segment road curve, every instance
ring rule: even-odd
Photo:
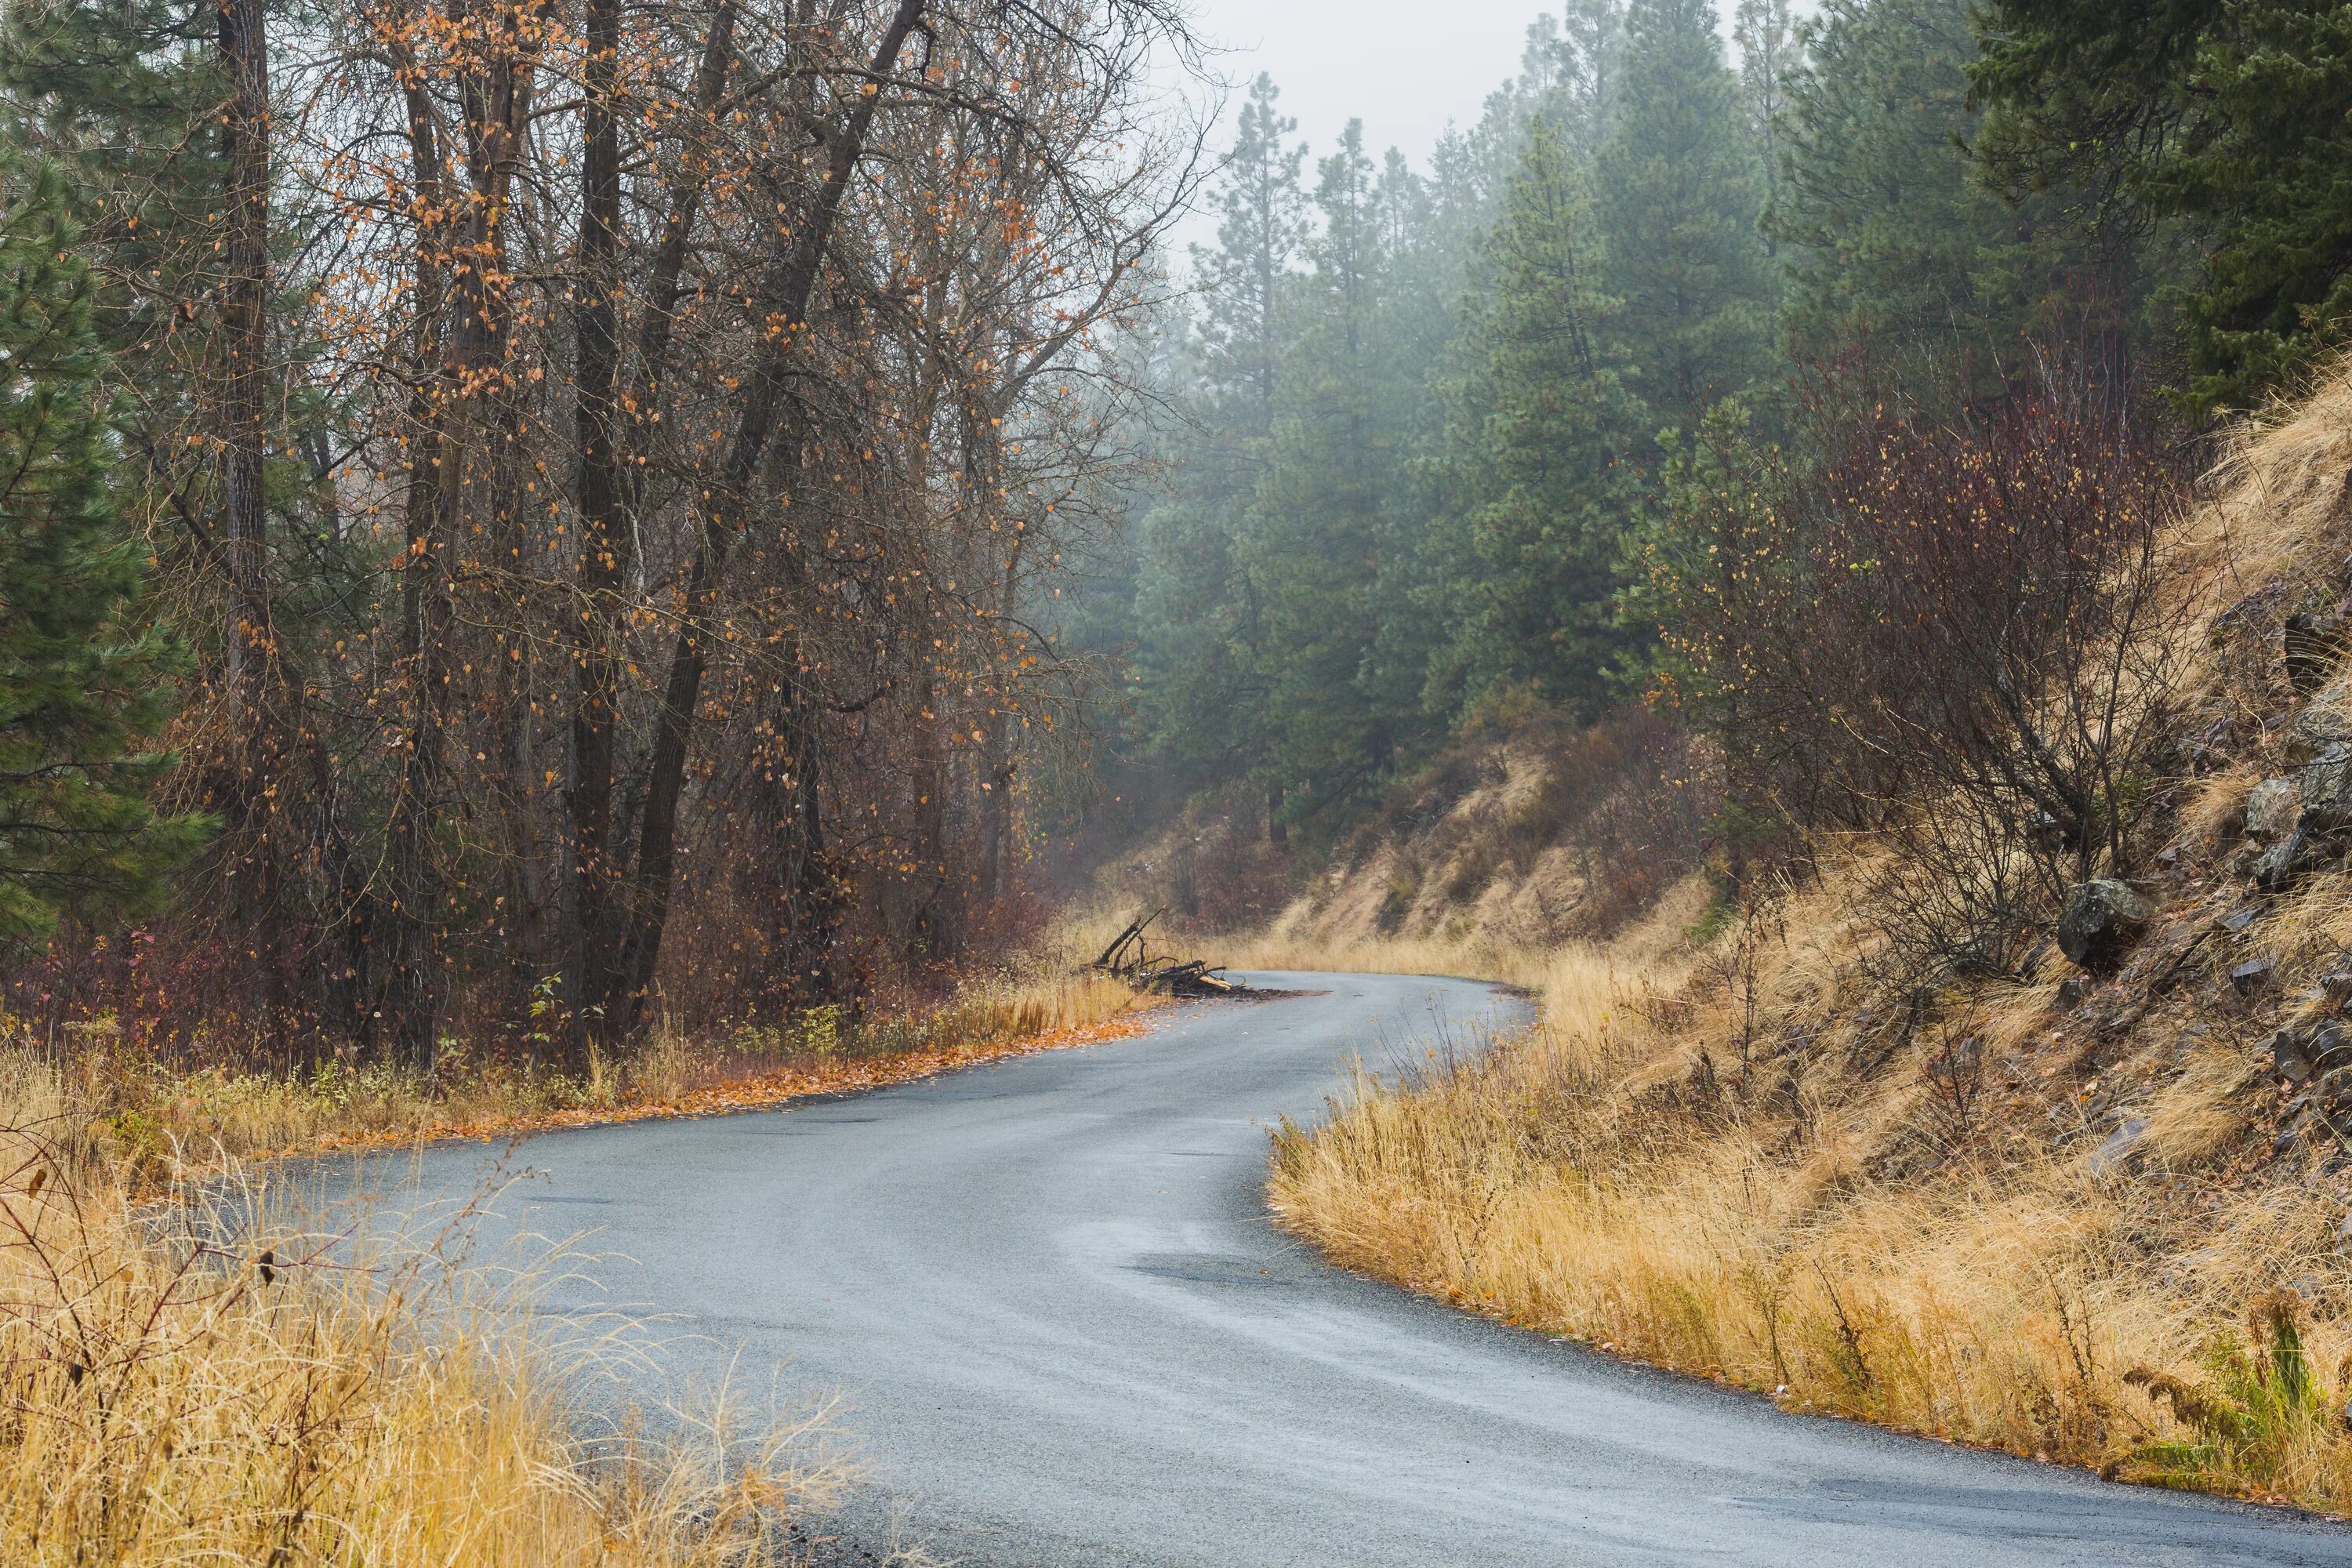
[[[2352,1531],[2288,1514],[2157,1492],[1814,1417],[1496,1326],[1328,1268],[1268,1226],[1261,1202],[1266,1126],[1278,1114],[1313,1116],[1350,1056],[1377,1061],[1517,1005],[1469,982],[1349,975],[1265,977],[1321,995],[1188,1007],[1144,1037],[1028,1058],[852,1099],[720,1119],[642,1123],[546,1135],[521,1151],[537,1175],[499,1198],[508,1222],[629,1257],[595,1270],[608,1298],[671,1313],[688,1375],[725,1366],[840,1394],[874,1482],[836,1525],[852,1562],[894,1540],[963,1563],[1027,1568],[1456,1565],[1883,1564],[1916,1568],[2076,1564],[2352,1564]],[[478,1144],[430,1150],[411,1172],[427,1199],[464,1194],[479,1178]],[[582,1283],[556,1305],[586,1309],[607,1298]]]

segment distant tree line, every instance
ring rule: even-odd
[[[1726,834],[1886,815],[1904,783],[1859,773],[1888,735],[1799,739],[1771,728],[1832,707],[1916,732],[1936,703],[1981,718],[1969,698],[1885,663],[1946,656],[1864,633],[1900,605],[1971,605],[2058,559],[2108,572],[2169,514],[2179,439],[2221,411],[2294,389],[2346,336],[2352,235],[2339,193],[2351,148],[2352,35],[2339,7],[2290,3],[2097,5],[2080,0],[1832,0],[1801,21],[1775,0],[1574,0],[1531,28],[1521,70],[1473,127],[1448,133],[1425,171],[1370,157],[1355,125],[1310,170],[1270,79],[1251,84],[1216,190],[1223,226],[1194,259],[1205,293],[1172,331],[1161,380],[1183,416],[1129,555],[1108,563],[1076,622],[1087,638],[1132,650],[1123,745],[1181,790],[1247,791],[1273,838],[1302,826],[1331,837],[1507,692],[1591,722],[1622,704],[1653,701],[1702,727],[1727,777]],[[2077,875],[2121,851],[2114,801],[2077,773],[2128,767],[2111,735],[2065,763],[2067,864]],[[1933,517],[2000,534],[2000,572],[1966,584],[1926,580],[1958,564],[1905,531]],[[1879,527],[1879,552],[1848,501],[1927,506],[1929,470],[2010,477]],[[2037,511],[2012,504],[2028,471],[2090,486]],[[2100,612],[2075,605],[2045,628],[2085,658]],[[1916,763],[1938,777],[1994,765],[1984,752]]]

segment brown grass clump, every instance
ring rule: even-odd
[[[687,1437],[656,1443],[622,1429],[600,1440],[583,1434],[564,1381],[514,1301],[487,1298],[433,1249],[373,1256],[229,1225],[217,1201],[142,1211],[94,1151],[89,1123],[53,1076],[18,1057],[6,1064],[7,1100],[0,1134],[0,1560],[14,1564],[336,1563],[396,1565],[719,1564],[783,1548],[793,1518],[828,1498],[841,1479],[797,1426],[745,1427],[722,1410]]]

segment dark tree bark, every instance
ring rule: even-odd
[[[266,706],[265,689],[273,651],[267,560],[264,463],[271,153],[267,32],[263,0],[218,0],[217,45],[230,89],[221,115],[226,180],[224,254],[221,460],[226,512],[223,552],[230,582],[232,623],[227,642],[227,683],[235,730],[243,752],[237,772],[249,778]]]
[[[629,922],[604,1004],[606,1018],[625,1033],[635,1028],[658,962],[675,867],[677,816],[707,658],[703,641],[706,620],[749,504],[751,488],[779,420],[793,345],[806,325],[808,308],[848,184],[862,157],[884,79],[888,76],[927,8],[928,0],[901,0],[874,54],[867,79],[877,89],[863,93],[834,133],[827,172],[813,211],[790,238],[766,303],[780,327],[751,383],[723,457],[712,501],[707,506],[686,585],[687,615],[677,635],[656,721],[629,898]]]
[[[621,932],[614,928],[614,892],[619,873],[613,841],[613,797],[625,627],[622,596],[634,566],[635,531],[627,523],[639,504],[641,485],[622,460],[617,258],[621,197],[614,58],[619,45],[618,0],[592,0],[589,44],[597,62],[592,67],[583,185],[580,304],[576,316],[580,458],[577,498],[584,535],[577,564],[569,863],[572,889],[572,998],[584,1001],[612,970]],[[655,408],[668,371],[671,336],[687,256],[702,192],[700,158],[684,156],[670,188],[640,326],[630,403],[640,410]],[[695,108],[706,120],[719,101],[731,64],[736,6],[727,0],[713,16],[696,78]],[[594,1026],[583,1008],[583,1026]]]

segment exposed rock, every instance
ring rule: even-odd
[[[2135,1118],[2123,1122],[2091,1155],[2089,1163],[2090,1173],[2096,1178],[2118,1173],[2126,1168],[2130,1158],[2145,1136],[2147,1124],[2145,1120]]]
[[[2104,878],[2075,885],[2067,894],[2056,933],[2059,946],[2069,960],[2092,972],[2111,971],[2146,925],[2152,912],[2147,901],[2130,886],[2118,879]]]
[[[2080,976],[2070,976],[2059,984],[2051,1004],[2053,1011],[2070,1012],[2079,1007],[2087,995],[2088,987]]]
[[[2219,923],[2224,931],[2234,932],[2245,931],[2263,912],[2261,907],[2256,905],[2248,905],[2234,910]]]
[[[2244,811],[2245,834],[2266,843],[2291,835],[2300,824],[2303,807],[2301,789],[2296,780],[2283,777],[2267,779],[2255,785],[2247,797]]]
[[[2341,1010],[2352,997],[2352,952],[2341,953],[2326,966],[2317,977],[2322,997],[2329,1007]]]
[[[2266,955],[2239,963],[2230,970],[2230,979],[2232,986],[2241,996],[2250,996],[2267,983],[2276,968],[2276,957]]]
[[[2289,682],[2299,694],[2317,690],[2326,682],[2345,650],[2344,616],[2335,609],[2306,609],[2287,616],[2283,629],[2284,660]]]
[[[2289,731],[2284,744],[2289,762],[2301,764],[2313,759],[2330,747],[2352,742],[2352,680],[2339,676],[2314,694]]]
[[[2297,783],[2303,811],[2298,824],[2307,830],[2323,833],[2336,831],[2352,824],[2352,742],[2333,742],[2315,753],[2300,771]]]
[[[2285,838],[2263,850],[2253,861],[2250,874],[2265,891],[2279,891],[2285,888],[2310,856],[2313,847],[2310,836],[2299,828]]]
[[[2275,1033],[2272,1041],[2274,1075],[2291,1084],[2301,1084],[2312,1075],[2313,1064],[2308,1041],[2304,1031],[2283,1027]]]

